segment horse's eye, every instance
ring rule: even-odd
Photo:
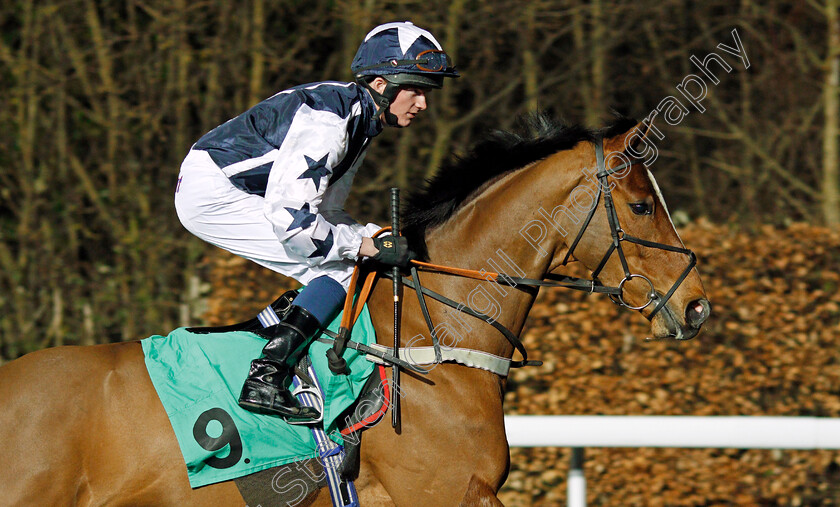
[[[637,215],[648,215],[652,214],[653,210],[652,206],[645,202],[641,202],[637,203],[630,203],[629,205],[633,213]]]

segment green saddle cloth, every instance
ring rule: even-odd
[[[252,360],[258,357],[266,341],[254,333],[242,331],[210,334],[193,334],[182,327],[165,336],[152,336],[141,341],[147,369],[175,432],[188,472],[190,484],[194,488],[243,476],[265,469],[318,456],[317,447],[308,426],[289,425],[279,417],[252,413],[239,407],[237,401]],[[314,341],[310,347],[309,354],[325,396],[324,430],[333,441],[343,445],[337,417],[356,400],[375,366],[361,354],[348,348],[344,355],[350,369],[350,375],[332,375],[325,354],[330,345]],[[375,332],[366,306],[353,329],[352,340],[366,344],[375,343]],[[327,328],[336,333],[340,322],[340,314]]]

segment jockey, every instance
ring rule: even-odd
[[[318,410],[300,405],[286,386],[290,372],[311,340],[330,322],[344,300],[356,259],[370,257],[384,265],[406,266],[410,254],[405,240],[384,242],[370,237],[381,228],[375,224],[360,225],[342,209],[356,172],[364,158],[370,140],[382,131],[382,122],[393,127],[408,127],[418,113],[426,108],[427,90],[442,87],[444,78],[459,75],[432,34],[406,21],[377,26],[364,38],[351,65],[356,83],[324,82],[296,86],[272,96],[204,135],[192,147],[181,167],[175,197],[177,215],[185,228],[205,241],[292,278],[305,285],[281,323],[264,330],[269,339],[260,358],[253,360],[238,403],[249,410],[279,415],[295,423],[318,419]]]

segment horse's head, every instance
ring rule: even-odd
[[[591,199],[588,214],[577,222],[577,231],[566,238],[565,247],[558,252],[554,265],[564,264],[571,254],[593,272],[593,278],[605,285],[619,289],[612,297],[615,302],[632,309],[637,309],[650,320],[654,338],[692,339],[711,313],[701,280],[694,266],[695,255],[684,246],[675,229],[661,193],[653,175],[640,160],[639,145],[644,142],[644,127],[641,123],[628,132],[592,143],[591,165],[580,182],[578,191],[571,194],[579,208],[581,200]]]

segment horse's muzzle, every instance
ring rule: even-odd
[[[687,326],[691,328],[699,329],[708,318],[711,311],[711,306],[708,300],[703,298],[692,301],[688,305],[685,312],[685,321]]]
[[[657,340],[672,339],[681,341],[693,339],[699,332],[703,324],[708,318],[711,312],[711,306],[708,300],[704,298],[700,298],[692,301],[686,306],[683,321],[670,305],[665,305],[660,313],[657,317],[662,319],[659,324],[665,328],[659,327],[661,334],[658,334],[652,339]]]
[[[677,340],[689,340],[695,337],[699,332],[703,324],[709,317],[711,310],[711,306],[708,300],[704,298],[700,298],[689,303],[686,308],[685,313],[685,326],[680,326],[677,322],[677,331],[674,337]]]

